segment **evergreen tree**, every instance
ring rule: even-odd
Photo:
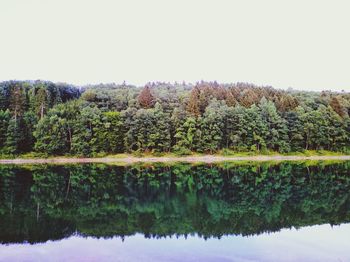
[[[291,148],[291,151],[300,151],[304,150],[304,136],[303,138],[304,130],[304,124],[302,120],[305,113],[304,109],[301,107],[297,107],[294,111],[290,111],[285,114],[285,118],[287,122],[288,134],[289,139]]]
[[[200,108],[199,104],[200,94],[200,90],[196,87],[194,88],[193,88],[190,94],[189,100],[187,106],[187,111],[192,115],[196,117],[200,115]]]
[[[7,130],[5,146],[5,152],[11,154],[18,154],[22,152],[22,146],[25,139],[25,137],[23,133],[23,120],[20,118],[16,118],[14,115],[9,122],[9,124]]]
[[[180,126],[177,128],[175,136],[177,138],[177,142],[173,149],[176,151],[180,151],[186,149],[190,150],[192,151],[197,149],[198,147],[199,142],[201,138],[200,125],[199,127],[200,122],[200,118],[197,119],[193,117],[188,117],[184,123]]]
[[[97,147],[93,150],[96,152],[121,153],[125,151],[124,143],[125,137],[125,129],[123,120],[120,112],[114,112],[110,111],[103,113],[102,118],[100,125],[94,128],[96,134],[93,139],[93,144]]]
[[[9,110],[3,111],[4,110],[0,110],[0,151],[4,148],[6,140],[7,135],[7,131],[10,119],[11,119],[11,116]]]
[[[141,109],[137,111],[131,122],[130,128],[127,133],[126,138],[126,147],[130,150],[153,151],[168,151],[171,146],[170,129],[170,125],[169,123],[170,119],[168,115],[164,113],[159,103],[157,103],[154,109]]]
[[[10,109],[15,119],[16,119],[21,116],[22,116],[25,110],[26,103],[26,99],[25,95],[24,90],[21,86],[16,84],[16,85],[13,86],[11,90],[10,101]]]
[[[246,110],[246,120],[245,122],[247,123],[246,130],[247,133],[246,146],[250,147],[249,150],[258,151],[265,150],[266,148],[266,141],[263,139],[266,138],[268,134],[268,127],[266,123],[263,119],[259,109],[254,103],[250,108]]]
[[[153,107],[155,103],[155,99],[151,92],[150,87],[146,85],[140,93],[138,97],[138,101],[141,107],[144,108],[149,108]]]
[[[345,107],[341,104],[340,99],[335,96],[334,95],[331,99],[330,104],[329,104],[331,107],[339,116],[344,117],[346,115],[346,111]]]
[[[43,87],[44,88],[40,88],[36,91],[35,98],[35,110],[37,114],[40,118],[41,119],[43,118],[45,113],[47,112],[48,106],[48,102],[47,89]]]
[[[248,133],[247,126],[247,116],[246,109],[239,105],[233,108],[229,108],[227,111],[226,134],[226,139],[225,137],[226,143],[226,148],[232,148],[238,151],[244,150],[246,146]]]
[[[46,116],[37,123],[34,135],[36,139],[35,149],[40,152],[44,152],[50,154],[61,154],[70,153],[72,146],[74,130],[76,126],[78,117],[80,112],[79,103],[74,101],[64,104],[60,104],[51,109]]]
[[[202,135],[201,140],[201,147],[203,151],[212,153],[220,149],[222,144],[224,127],[225,127],[225,107],[217,101],[213,99],[213,102],[207,107],[202,119],[201,124]]]
[[[267,132],[264,138],[267,148],[276,151],[282,152],[286,152],[290,150],[290,147],[288,141],[288,130],[286,122],[278,113],[274,103],[270,101],[267,101],[264,96],[259,105],[261,111],[261,115],[264,122],[267,127]]]
[[[24,137],[22,147],[22,151],[24,152],[28,152],[32,151],[35,143],[35,139],[33,134],[35,129],[35,125],[37,124],[38,120],[38,119],[34,112],[32,112],[28,111],[24,113],[23,120],[23,128],[22,133]]]
[[[9,81],[0,83],[0,151],[15,154],[20,154],[34,149],[39,152],[56,155],[68,154],[86,156],[137,150],[141,151],[160,152],[172,150],[187,154],[190,150],[213,153],[227,147],[236,151],[256,151],[271,150],[281,152],[325,149],[337,151],[350,152],[350,95],[345,92],[339,93],[327,91],[320,93],[289,90],[277,90],[270,87],[261,87],[246,83],[228,84],[201,81],[194,86],[190,84],[173,84],[160,82],[150,83],[142,89],[130,85],[102,84],[77,88],[67,84],[58,84],[42,81]]]

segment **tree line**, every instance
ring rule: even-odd
[[[228,84],[219,84],[215,82],[199,82],[195,84],[179,83],[170,84],[161,82],[149,83],[142,88],[126,84],[104,84],[76,87],[71,85],[41,81],[9,81],[0,83],[0,151],[4,154],[14,155],[34,151],[50,155],[63,155],[92,156],[102,154],[129,152],[174,152],[180,154],[188,154],[192,152],[214,153],[221,150],[265,152],[274,151],[283,153],[310,150],[326,150],[346,152],[350,151],[350,92],[310,92],[290,90],[281,90],[244,83]]]

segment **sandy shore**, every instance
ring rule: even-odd
[[[203,156],[195,156],[173,157],[134,157],[132,156],[120,158],[107,157],[99,158],[65,158],[63,157],[35,159],[0,159],[0,164],[36,164],[59,163],[63,164],[67,163],[124,163],[128,164],[141,162],[156,163],[179,162],[183,162],[194,163],[196,162],[209,163],[231,161],[293,161],[316,160],[350,160],[350,155],[330,156],[260,156],[248,156],[240,157],[220,156],[207,155]]]

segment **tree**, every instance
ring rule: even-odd
[[[72,101],[64,104],[60,104],[51,109],[46,116],[42,119],[40,119],[38,123],[34,132],[34,137],[36,138],[35,149],[40,152],[44,152],[48,154],[59,154],[70,153],[72,146],[74,130],[76,123],[76,121],[80,111],[79,105],[76,101]]]
[[[35,128],[36,123],[37,125],[38,119],[37,115],[33,112],[28,111],[24,113],[23,118],[23,128],[22,133],[24,137],[23,142],[21,146],[23,152],[28,152],[32,151],[35,143],[35,139],[33,135]]]
[[[246,110],[246,116],[245,114],[247,126],[245,127],[247,135],[245,144],[249,147],[250,146],[249,150],[255,150],[259,151],[267,149],[266,148],[266,141],[263,139],[267,137],[268,131],[268,127],[266,123],[263,119],[259,109],[254,103],[250,108]]]
[[[137,111],[130,122],[130,127],[126,135],[126,146],[129,150],[152,151],[168,151],[171,146],[170,131],[170,127],[169,123],[170,119],[168,115],[164,113],[159,103],[157,103],[154,109],[141,109]]]
[[[154,148],[154,150],[160,152],[169,151],[171,147],[170,126],[170,119],[169,115],[163,112],[163,110],[162,106],[158,103],[156,103],[154,111],[154,117],[155,121],[154,122],[155,132],[152,133],[150,137],[151,143],[151,144]]]
[[[176,133],[175,136],[177,139],[176,145],[174,146],[174,150],[177,151],[184,149],[194,150],[198,148],[198,146],[200,139],[201,135],[200,126],[200,118],[197,119],[193,117],[188,117],[183,124],[176,129]]]
[[[196,87],[191,90],[191,91],[189,99],[187,106],[187,111],[192,115],[196,117],[198,117],[200,114],[199,100],[200,98],[200,91],[198,87]]]
[[[35,95],[35,110],[38,116],[40,116],[40,119],[42,119],[47,111],[48,107],[47,91],[48,90],[44,87],[38,89]]]
[[[278,113],[276,109],[275,104],[271,101],[267,101],[265,97],[263,97],[259,105],[261,111],[261,115],[264,122],[267,127],[268,132],[267,132],[265,137],[263,137],[264,140],[268,149],[273,149],[271,150],[282,152],[286,152],[290,150],[290,146],[288,142],[288,130],[286,122]]]
[[[244,107],[238,105],[233,108],[229,108],[227,111],[226,130],[226,135],[225,140],[226,148],[232,148],[238,151],[247,150],[247,140],[248,134],[247,125],[248,117],[247,119],[248,114]]]
[[[73,131],[71,145],[71,153],[75,155],[89,156],[93,153],[98,153],[97,146],[98,141],[97,136],[97,131],[101,125],[101,112],[96,106],[92,106],[81,104],[79,106],[80,109],[77,116],[75,120],[72,121]],[[104,137],[103,140],[107,140]]]
[[[297,107],[294,111],[290,111],[285,114],[285,118],[287,122],[288,135],[291,148],[291,150],[295,152],[304,150],[304,129],[303,116],[305,113],[304,109],[301,107]]]
[[[323,114],[326,108],[322,105],[316,110],[312,110],[307,112],[302,116],[302,120],[304,124],[304,135],[303,135],[305,142],[305,150],[312,149],[318,150],[323,148],[323,145],[327,144],[327,131],[328,127],[327,120]]]
[[[214,99],[206,109],[201,122],[202,137],[201,138],[201,146],[202,150],[208,152],[212,153],[220,149],[222,144],[224,127],[225,127],[225,118],[226,120],[225,113],[226,105],[222,104]]]
[[[339,99],[335,96],[334,95],[331,99],[330,104],[331,108],[340,116],[343,117],[346,115],[346,110],[342,104],[340,103]]]
[[[96,135],[93,139],[93,143],[97,149],[93,149],[96,152],[121,153],[125,151],[124,143],[125,137],[125,129],[124,122],[122,118],[121,113],[119,112],[108,111],[108,112],[103,113],[102,118],[100,125],[94,128]]]
[[[135,151],[163,152],[172,149],[178,153],[185,154],[194,151],[213,153],[224,148],[240,151],[257,151],[272,150],[280,152],[327,149],[346,152],[350,151],[350,93],[325,91],[321,93],[290,90],[278,90],[271,87],[258,86],[248,83],[222,84],[202,81],[195,84],[155,82],[149,83],[143,88],[125,84],[106,84],[90,85],[77,88],[71,85],[44,81],[0,81],[0,151],[19,154],[33,150],[51,155],[59,155],[66,154],[84,156]]]
[[[4,110],[0,110],[0,152],[5,145],[7,135],[7,131],[10,119],[11,119],[11,116],[9,110],[3,111]]]
[[[25,139],[25,137],[23,133],[23,121],[20,117],[18,120],[14,115],[9,122],[9,124],[7,130],[5,146],[5,152],[11,154],[18,154],[22,152],[22,146]]]
[[[26,102],[26,100],[24,90],[21,86],[16,84],[16,85],[13,86],[11,90],[10,101],[10,109],[15,119],[16,121],[17,119],[17,117],[22,116],[25,110]]]
[[[153,107],[155,103],[155,99],[151,92],[150,87],[146,85],[140,93],[138,97],[138,102],[142,108],[149,108]]]

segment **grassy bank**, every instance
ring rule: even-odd
[[[226,157],[247,157],[270,156],[299,156],[303,157],[320,156],[337,156],[350,155],[350,153],[338,152],[323,150],[306,150],[302,152],[297,152],[279,153],[274,151],[256,152],[238,152],[226,149],[224,149],[212,154],[201,153],[195,152],[191,152],[188,154],[179,154],[172,152],[158,152],[154,153],[150,152],[136,152],[130,153],[108,154],[99,154],[92,156],[67,155],[49,155],[42,153],[32,152],[24,154],[16,155],[0,154],[0,159],[42,159],[65,158],[127,158],[131,157],[142,158],[150,158],[162,157],[167,158],[190,157],[201,157],[205,156]]]
[[[195,153],[184,156],[180,156],[173,153],[155,154],[148,153],[140,154],[120,154],[91,157],[61,156],[52,156],[48,157],[36,154],[29,154],[18,156],[8,156],[0,158],[0,164],[30,164],[53,163],[118,163],[135,163],[139,162],[160,163],[181,162],[198,163],[209,163],[231,161],[296,161],[313,160],[317,161],[330,160],[350,160],[350,155],[343,154],[339,152],[319,151],[308,151],[301,153],[280,154],[272,152],[264,154],[260,154],[252,152],[227,154],[227,152],[220,152],[212,155]]]

